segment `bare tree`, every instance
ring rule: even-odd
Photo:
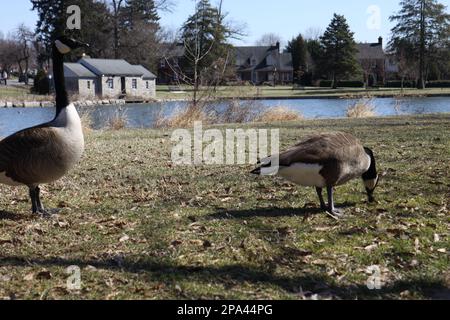
[[[318,27],[309,27],[304,33],[303,35],[306,41],[307,40],[319,40],[321,36],[322,36],[324,32],[323,32],[322,28]]]
[[[23,24],[20,24],[15,34],[18,47],[19,51],[17,53],[17,63],[19,68],[20,78],[28,85],[28,76],[30,61],[32,54],[33,48],[31,44],[33,40],[34,36],[33,32],[27,27]],[[21,65],[24,63],[24,66]]]
[[[277,44],[278,43],[282,43],[283,41],[282,37],[280,35],[273,33],[265,33],[267,34],[264,34],[256,41],[256,45],[259,46],[272,46]]]
[[[406,79],[414,79],[417,77],[418,73],[417,69],[418,69],[417,61],[411,59],[409,54],[402,48],[399,52],[396,57],[397,62],[398,72],[401,78],[401,90],[403,93],[404,87],[404,83]]]
[[[364,84],[365,88],[368,88],[369,87],[369,83],[370,77],[373,73],[374,69],[376,65],[376,61],[372,59],[363,59],[360,61],[364,77]]]

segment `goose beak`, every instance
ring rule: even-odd
[[[261,167],[257,168],[250,172],[252,174],[256,175],[260,175],[261,173],[261,168],[259,168]]]
[[[368,198],[368,202],[371,203],[375,202],[375,197],[373,196],[374,190],[375,189],[369,190],[371,189],[366,188],[366,190]]]
[[[86,48],[86,49],[90,48],[90,45],[86,43],[80,42],[78,42],[77,45],[78,48]]]

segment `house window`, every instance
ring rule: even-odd
[[[112,78],[107,80],[107,84],[109,89],[114,89],[114,81]]]
[[[149,89],[149,81],[146,81],[146,89]]]
[[[87,89],[91,89],[91,83],[88,79],[87,84]]]
[[[132,79],[132,89],[137,89],[137,79]]]
[[[160,62],[160,66],[161,68],[165,68],[166,66],[165,58],[164,60],[163,58]]]

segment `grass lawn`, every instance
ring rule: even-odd
[[[16,87],[0,85],[0,99],[13,98],[18,98],[23,96],[29,94],[29,90],[27,88],[23,87]]]
[[[337,189],[335,202],[347,212],[345,218],[337,222],[317,210],[318,204],[314,189],[295,186],[278,178],[264,178],[248,175],[251,166],[221,166],[177,167],[172,165],[170,131],[147,130],[93,131],[87,135],[87,150],[83,161],[70,175],[59,182],[45,187],[43,196],[46,206],[62,208],[60,214],[48,220],[32,217],[26,189],[0,186],[0,217],[0,298],[39,299],[197,299],[201,298],[266,299],[297,299],[314,295],[319,298],[348,299],[411,299],[450,298],[449,247],[450,209],[450,114],[361,120],[318,120],[272,125],[268,127],[281,127],[282,148],[290,146],[309,133],[318,131],[341,130],[353,133],[376,152],[382,179],[376,192],[377,204],[367,204],[361,181],[354,181]],[[68,292],[66,268],[73,265],[81,267],[82,289],[78,292]],[[365,270],[374,264],[381,268],[382,290],[369,290],[366,285],[369,275]]]
[[[371,89],[367,90],[362,88],[340,88],[335,90],[328,88],[324,88],[308,87],[303,90],[293,90],[291,86],[278,86],[274,87],[266,86],[244,86],[242,87],[218,87],[214,96],[217,98],[253,98],[257,97],[262,98],[311,98],[315,97],[319,98],[324,97],[336,98],[341,97],[362,97],[368,95],[375,96],[397,96],[401,94],[409,96],[426,95],[450,95],[450,88],[432,88],[423,90],[411,89],[405,89],[402,94],[401,89],[389,88]],[[157,86],[157,99],[165,100],[170,99],[190,99],[193,87],[185,86],[181,86],[182,92],[171,92],[168,86]]]

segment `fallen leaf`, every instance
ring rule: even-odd
[[[24,276],[23,280],[27,281],[31,281],[34,280],[34,275],[35,277],[34,273],[30,273],[28,274],[25,276]]]
[[[131,239],[130,238],[128,235],[124,235],[124,236],[120,238],[119,242],[123,242],[122,243],[127,241]]]
[[[364,248],[364,250],[369,251],[371,251],[377,248],[378,246],[378,244],[371,244],[373,245],[369,245]]]

